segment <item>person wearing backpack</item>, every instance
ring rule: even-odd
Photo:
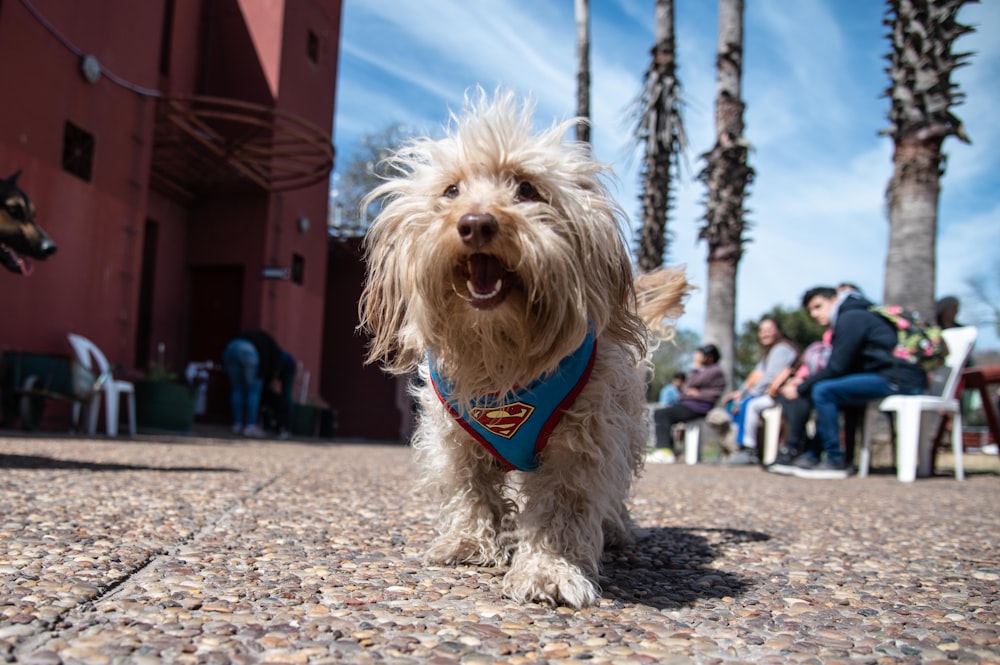
[[[839,412],[842,407],[863,406],[868,402],[893,394],[921,394],[927,386],[927,374],[920,366],[894,354],[898,341],[898,330],[888,319],[870,310],[872,303],[855,290],[838,291],[832,287],[820,286],[807,290],[802,299],[802,306],[816,322],[832,329],[830,356],[825,367],[803,379],[789,381],[781,392],[786,398],[807,397],[811,399],[816,415],[816,435],[822,449],[823,459],[818,459],[813,452],[803,453],[795,462],[795,476],[807,478],[846,478],[852,470],[841,449]]]

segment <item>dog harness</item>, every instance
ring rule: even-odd
[[[537,458],[545,446],[549,436],[565,412],[573,403],[589,379],[596,355],[596,339],[591,329],[579,348],[561,361],[554,371],[535,380],[526,386],[517,388],[502,396],[495,393],[481,396],[462,406],[451,398],[452,384],[437,371],[432,355],[428,357],[431,382],[439,398],[448,409],[454,419],[508,470],[534,471],[538,465]]]

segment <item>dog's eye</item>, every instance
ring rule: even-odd
[[[11,216],[15,219],[21,221],[25,220],[25,210],[23,204],[17,200],[5,202],[4,207]]]
[[[516,194],[516,199],[519,201],[539,201],[543,199],[540,194],[533,184],[527,181],[523,181],[518,184]]]
[[[459,194],[459,189],[457,185],[454,184],[450,185],[444,190],[443,195],[448,198],[456,198]]]

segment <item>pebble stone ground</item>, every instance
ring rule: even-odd
[[[838,481],[812,481],[714,465],[649,465],[637,488],[632,514],[644,531],[634,548],[608,556],[599,606],[579,611],[508,602],[500,594],[501,568],[423,566],[419,557],[431,538],[432,507],[411,491],[411,452],[403,446],[148,437],[127,441],[0,436],[0,659],[28,663],[528,663],[1000,663],[1000,518],[1000,471],[996,459],[962,483],[944,475],[903,486],[889,473]]]

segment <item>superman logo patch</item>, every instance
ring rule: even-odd
[[[510,440],[535,411],[535,407],[521,402],[515,402],[500,406],[483,408],[479,407],[471,409],[469,416],[479,424],[494,434]]]

